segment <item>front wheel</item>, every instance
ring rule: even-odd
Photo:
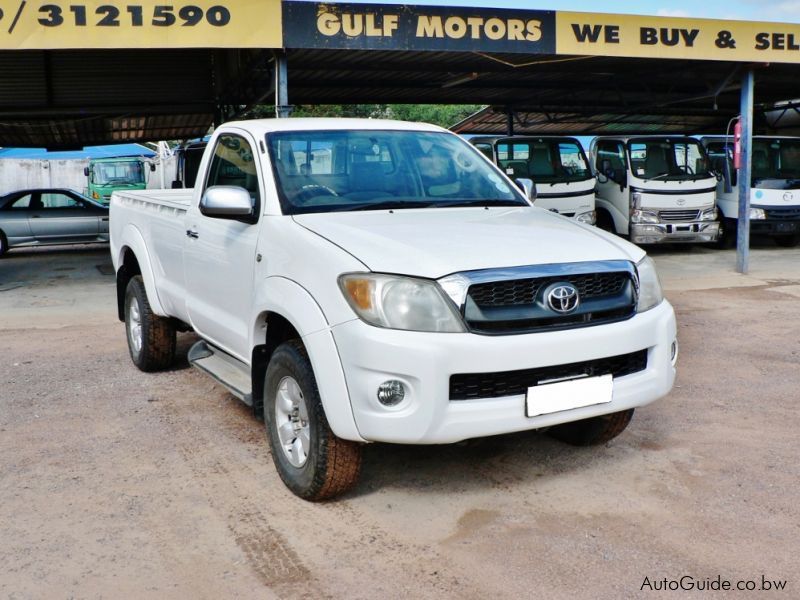
[[[724,218],[720,213],[719,226],[719,235],[718,240],[713,244],[720,249],[729,249],[736,246],[737,236],[737,220]]]
[[[360,473],[362,448],[360,444],[338,438],[331,430],[324,412],[310,361],[303,345],[297,339],[283,343],[277,348],[271,358],[266,372],[264,409],[265,423],[273,460],[279,475],[287,487],[300,498],[311,501],[318,501],[334,497],[348,491],[357,481]]]
[[[781,236],[775,238],[776,244],[781,247],[796,247],[800,241],[800,236],[796,235],[791,235],[789,236]]]
[[[576,446],[587,446],[603,444],[615,438],[625,430],[632,418],[635,409],[627,410],[559,425],[553,427],[547,432],[553,437],[568,444]]]
[[[150,372],[159,370],[170,366],[174,359],[176,348],[176,331],[170,320],[153,313],[149,303],[141,275],[135,275],[128,283],[125,296],[125,323],[129,350],[132,361],[141,371]]]

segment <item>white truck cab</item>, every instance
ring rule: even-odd
[[[653,262],[642,249],[606,232],[535,207],[507,176],[460,137],[433,125],[362,119],[268,119],[222,124],[211,137],[199,167],[196,188],[116,193],[111,202],[111,253],[117,276],[117,305],[133,363],[144,372],[168,368],[176,355],[176,331],[191,331],[199,338],[188,354],[190,364],[210,375],[264,418],[275,469],[289,488],[302,499],[319,500],[341,494],[357,482],[364,443],[436,444],[539,428],[570,444],[604,444],[626,429],[634,410],[667,395],[674,382],[678,349],[674,311],[663,297]]]
[[[677,242],[714,242],[718,240],[719,228],[715,206],[717,177],[711,170],[705,151],[697,139],[683,136],[604,137],[593,140],[591,152],[597,177],[597,198],[598,226],[625,236],[636,244],[655,244]]]
[[[800,137],[754,136],[752,144],[752,174],[750,198],[750,232],[754,234],[773,237],[778,245],[787,247],[796,246],[800,240]],[[717,186],[717,204],[721,225],[720,246],[731,247],[736,243],[739,204],[738,193],[738,173],[733,164],[733,138],[724,136],[709,136],[702,139],[714,169],[724,176]]]
[[[587,224],[595,224],[595,178],[580,142],[576,138],[548,136],[516,136],[512,137],[476,137],[468,140],[512,179],[531,179],[537,187],[535,205]]]

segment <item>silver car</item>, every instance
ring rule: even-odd
[[[80,243],[109,242],[109,209],[71,189],[33,189],[16,191],[0,197],[0,256],[13,247]]]

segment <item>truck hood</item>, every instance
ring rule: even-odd
[[[639,248],[598,229],[576,224],[565,218],[534,207],[514,208],[451,208],[309,214],[293,216],[296,223],[314,232],[350,253],[373,271],[436,278],[462,271],[519,266],[605,260],[640,260],[645,254]]]

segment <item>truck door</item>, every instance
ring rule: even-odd
[[[627,164],[623,143],[618,140],[600,140],[596,142],[595,159],[595,167],[597,175],[597,191],[596,200],[598,209],[604,209],[614,222],[614,231],[620,234],[628,234],[629,204],[629,188],[627,184]],[[612,224],[607,222],[608,217],[603,217],[602,210],[598,210],[598,225],[605,228]]]
[[[254,281],[256,247],[259,233],[259,225],[235,220],[204,216],[195,201],[186,216],[186,236],[184,248],[184,268],[187,292],[187,309],[192,325],[201,336],[238,358],[249,362],[249,323]],[[254,151],[255,141],[243,132],[241,134],[225,133],[217,138],[205,177],[198,177],[197,186],[202,188],[196,198],[200,198],[210,186],[237,186],[245,189],[250,193],[256,215],[260,217],[262,193],[260,164]]]

